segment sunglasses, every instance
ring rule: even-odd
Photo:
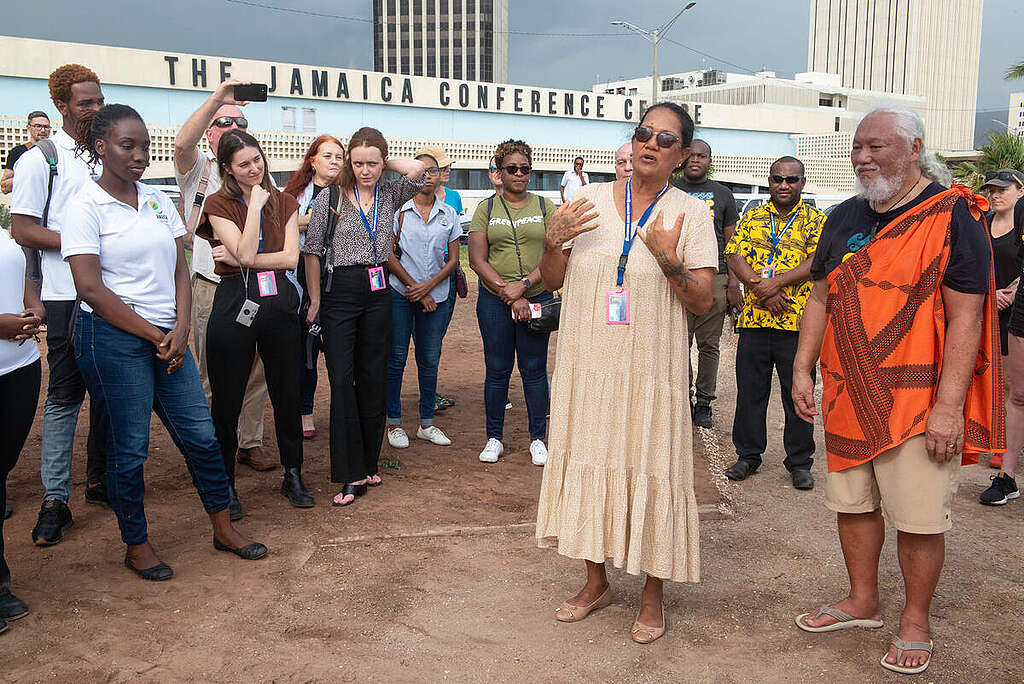
[[[248,127],[248,121],[243,117],[222,116],[215,119],[212,123],[212,125],[220,128],[229,128],[234,123],[238,128],[242,128],[244,129]]]
[[[1019,186],[1024,187],[1024,182],[1017,173],[1010,171],[991,171],[985,173],[985,181],[986,183],[993,180],[997,180],[1016,183]]]
[[[511,175],[521,175],[526,176],[530,174],[532,170],[530,166],[526,165],[518,166],[512,165],[508,165],[501,168],[508,174]]]
[[[657,133],[656,140],[656,144],[661,148],[668,149],[680,143],[680,138],[671,133],[665,132]],[[635,130],[633,135],[634,139],[644,144],[651,139],[654,134],[653,130],[647,127],[642,126],[638,126]]]
[[[791,185],[798,183],[803,177],[798,175],[784,176],[778,174],[769,176],[770,182],[774,184],[781,184],[784,182]]]

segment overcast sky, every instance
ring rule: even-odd
[[[371,1],[362,0],[50,0],[41,7],[32,2],[5,3],[0,33],[27,37],[372,70]],[[682,6],[682,0],[645,0],[641,3],[605,0],[511,0],[510,79],[513,83],[588,90],[594,82],[650,74],[651,44],[608,23],[620,18],[647,28],[660,24]],[[701,0],[675,24],[668,36],[693,50],[668,42],[659,43],[659,70],[662,74],[705,67],[733,71],[758,70],[763,64],[785,78],[806,70],[809,9],[807,0]],[[1010,62],[1024,59],[1024,48],[1018,36],[1024,23],[1024,9],[1018,0],[985,0],[978,110],[1007,109],[1010,90],[1024,90],[1024,80],[1010,85],[1001,78]]]

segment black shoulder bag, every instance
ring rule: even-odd
[[[541,304],[541,316],[537,318],[531,318],[527,325],[532,332],[542,334],[550,333],[558,330],[561,306],[561,296],[559,295],[546,302]],[[521,276],[521,280],[526,277],[521,260],[521,255],[514,221],[503,198],[499,198],[510,222]],[[541,207],[542,222],[546,229],[546,202],[542,196],[537,196]],[[490,210],[493,197],[488,202],[488,217],[490,214]]]

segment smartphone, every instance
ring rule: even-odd
[[[236,101],[241,102],[265,102],[268,98],[268,88],[267,84],[261,83],[253,83],[249,85],[236,85],[233,89],[233,96]]]

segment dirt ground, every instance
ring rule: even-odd
[[[535,546],[533,524],[542,470],[529,464],[525,409],[518,375],[513,377],[503,460],[485,467],[476,457],[485,440],[482,401],[483,361],[472,290],[470,299],[459,301],[442,359],[439,388],[458,402],[436,420],[455,443],[446,449],[417,440],[400,454],[401,467],[383,469],[384,484],[349,508],[331,508],[326,434],[328,397],[325,371],[317,394],[318,437],[306,443],[305,479],[318,501],[314,510],[293,509],[277,492],[281,470],[261,473],[239,466],[238,487],[246,512],[240,528],[270,546],[268,558],[251,564],[212,549],[210,529],[179,454],[156,419],[146,482],[151,541],[177,574],[169,583],[146,583],[122,567],[123,549],[111,511],[83,503],[85,418],[80,419],[71,505],[76,524],[60,545],[36,549],[29,540],[39,503],[39,431],[41,415],[9,483],[9,498],[17,512],[4,528],[15,590],[33,609],[0,637],[0,679],[7,681],[263,681],[290,682],[378,681],[716,681],[897,681],[877,663],[898,623],[903,593],[891,528],[880,572],[885,629],[809,636],[794,627],[793,616],[845,595],[846,579],[833,518],[823,506],[824,453],[813,468],[820,485],[810,493],[793,490],[781,461],[781,405],[773,398],[769,449],[760,472],[743,484],[730,483],[720,474],[733,455],[729,433],[733,403],[735,336],[725,333],[714,430],[697,430],[695,476],[701,508],[702,583],[666,585],[667,635],[651,646],[637,646],[628,637],[643,579],[610,570],[617,601],[578,624],[554,621],[553,609],[582,585],[582,565]],[[957,521],[948,539],[947,563],[932,606],[935,659],[923,682],[1024,682],[1024,500],[991,510],[975,503],[992,471],[975,465],[965,470],[956,503]],[[403,393],[407,430],[415,425],[417,389],[411,356]],[[267,412],[267,445],[273,450],[272,413]],[[393,460],[396,452],[385,445],[383,460]]]

